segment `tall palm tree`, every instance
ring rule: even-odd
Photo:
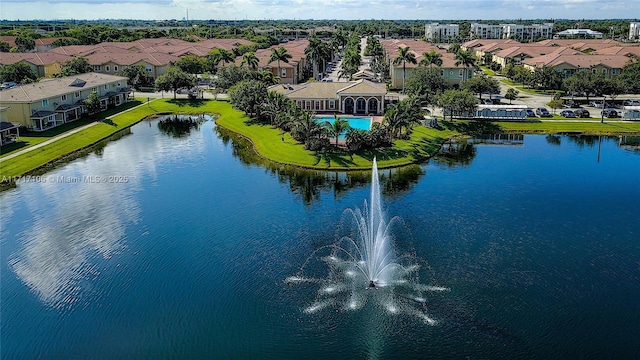
[[[464,69],[463,81],[467,80],[467,73],[466,68],[469,67],[475,67],[476,63],[476,59],[475,58],[471,53],[470,51],[458,51],[455,56],[456,61],[455,64],[456,66],[463,65]]]
[[[324,62],[325,59],[330,56],[330,50],[326,43],[321,40],[317,36],[313,35],[309,40],[309,45],[305,49],[305,54],[308,58],[312,60],[313,64],[313,75],[314,79],[317,79],[318,71],[318,63],[321,59]]]
[[[398,47],[398,56],[394,59],[393,64],[398,66],[401,62],[403,66],[403,83],[402,90],[404,91],[405,86],[406,64],[408,62],[414,64],[418,63],[414,53],[410,52],[410,46],[403,47]]]
[[[419,66],[420,65],[431,66],[431,65],[442,66],[443,61],[442,58],[442,54],[438,53],[434,50],[429,51],[422,54],[423,58],[420,62]]]
[[[243,58],[241,64],[241,66],[246,64],[248,67],[254,70],[258,67],[259,61],[259,60],[255,54],[255,52],[248,52],[243,54]]]
[[[289,54],[287,49],[281,46],[276,48],[271,48],[271,55],[269,59],[269,63],[274,62],[272,61],[277,61],[278,69],[277,79],[278,78],[282,78],[281,74],[280,61],[286,62],[287,64],[292,57],[292,56],[293,55]]]
[[[338,145],[338,140],[340,135],[344,132],[350,128],[349,122],[342,118],[336,117],[332,123],[327,121],[324,125],[330,135],[334,137],[336,146]]]

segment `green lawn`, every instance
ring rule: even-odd
[[[303,146],[286,133],[283,141],[281,131],[269,125],[257,124],[251,121],[246,116],[221,116],[216,120],[217,124],[249,139],[257,152],[262,157],[278,163],[295,165],[303,168],[333,170],[357,170],[370,169],[374,157],[376,157],[380,168],[404,165],[423,161],[435,153],[446,139],[458,133],[454,131],[429,129],[418,125],[409,140],[396,141],[393,148],[359,152],[353,154],[336,149],[332,151],[320,152],[306,151]],[[234,111],[229,104],[229,109]]]
[[[51,162],[64,156],[97,143],[120,131],[129,127],[147,117],[154,114],[171,113],[197,114],[202,113],[218,113],[218,108],[231,108],[227,103],[208,101],[195,101],[160,99],[134,109],[115,115],[106,121],[98,123],[91,127],[42,147],[28,152],[22,155],[0,162],[0,178],[14,177],[29,173]]]
[[[464,134],[471,135],[488,131],[500,131],[526,133],[550,133],[573,132],[589,134],[640,134],[640,123],[631,123],[618,121],[592,122],[588,123],[575,121],[529,122],[503,122],[497,123],[456,121],[452,123],[443,121],[446,130],[439,130],[417,126],[409,140],[396,140],[392,148],[365,151],[352,154],[336,149],[324,152],[307,151],[287,133],[282,140],[282,131],[271,126],[253,122],[241,112],[236,110],[226,101],[158,99],[113,116],[107,120],[47,145],[11,159],[0,160],[0,178],[10,178],[33,172],[42,167],[79,150],[87,148],[136,123],[152,115],[173,113],[192,114],[218,114],[217,124],[248,139],[261,157],[278,163],[289,164],[306,168],[330,170],[355,170],[370,169],[373,157],[377,157],[380,168],[398,166],[421,162],[433,155],[447,139]]]

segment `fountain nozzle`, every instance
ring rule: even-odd
[[[375,288],[376,286],[373,280],[370,280],[368,287],[371,288]]]

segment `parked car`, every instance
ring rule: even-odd
[[[618,112],[614,109],[607,108],[607,109],[602,110],[601,113],[604,117],[611,118],[615,118],[619,117],[619,116]]]
[[[624,106],[640,106],[640,100],[625,100],[623,103]]]
[[[589,104],[589,106],[590,106],[598,108],[603,108],[603,106],[602,102],[595,101],[591,101]]]
[[[494,102],[490,99],[483,99],[482,102],[483,104],[492,105],[493,103]]]
[[[3,82],[0,86],[0,88],[4,90],[5,89],[9,89],[17,86],[18,84],[15,82]]]
[[[583,118],[589,118],[590,116],[590,114],[588,110],[584,109],[578,109],[573,111],[576,117]]]
[[[575,118],[576,116],[576,115],[573,111],[569,110],[564,110],[559,114],[562,116],[566,118]]]
[[[535,110],[536,115],[537,115],[541,117],[552,117],[552,116],[548,111],[547,109],[543,107],[540,107]]]
[[[536,117],[536,115],[532,108],[527,108],[526,110],[525,108],[526,116],[529,117]]]

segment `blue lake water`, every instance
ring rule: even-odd
[[[284,279],[298,272],[316,248],[335,242],[336,229],[346,208],[361,207],[369,195],[369,174],[308,172],[258,163],[243,144],[206,121],[188,135],[176,136],[159,131],[156,121],[145,121],[133,127],[130,134],[0,195],[1,273],[1,355],[3,359],[145,358],[288,359],[526,358],[541,359],[633,358],[640,353],[640,194],[640,151],[624,145],[634,139],[616,138],[523,136],[518,141],[460,146],[459,151],[420,166],[381,171],[384,207],[389,216],[401,216],[408,230],[396,236],[396,250],[422,259],[421,281],[451,288],[448,292],[428,294],[425,307],[438,324],[432,327],[410,317],[388,314],[372,305],[353,312],[330,309],[307,315],[302,310],[314,300],[318,288],[286,285]]]

